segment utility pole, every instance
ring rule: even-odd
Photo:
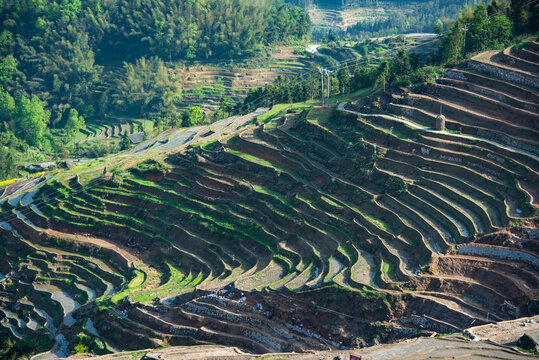
[[[322,102],[322,106],[324,106],[324,97],[325,99],[324,92],[324,75],[328,76],[327,77],[327,100],[326,107],[330,108],[329,107],[330,89],[330,74],[334,72],[327,69],[324,69],[320,67],[318,67],[318,71],[320,72],[321,76]]]
[[[325,72],[325,73],[327,76],[327,100],[326,107],[329,108],[330,90],[330,74],[334,71],[330,71],[326,69]]]
[[[463,54],[465,52],[466,38],[467,30],[468,32],[469,28],[467,24],[461,29],[464,31],[463,50]]]
[[[320,72],[321,76],[321,84],[322,102],[322,108],[324,105],[324,69],[323,69],[320,67],[318,67],[318,71]]]

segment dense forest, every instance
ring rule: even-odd
[[[432,33],[435,29],[437,23],[448,23],[465,6],[472,2],[468,0],[427,0],[425,1],[387,1],[386,7],[397,11],[392,12],[390,17],[381,17],[370,20],[364,22],[360,22],[346,30],[346,36],[365,38],[402,33]]]
[[[346,10],[362,8],[367,9],[384,8],[385,14],[372,15],[366,20],[362,20],[345,30],[325,27],[313,29],[313,39],[322,39],[329,38],[334,39],[345,38],[364,39],[404,33],[440,33],[446,30],[452,24],[452,20],[461,12],[464,7],[468,9],[459,15],[467,17],[473,9],[475,4],[482,3],[474,0],[347,0],[289,0],[287,1],[298,6],[309,7],[316,6],[325,10]],[[504,0],[497,0],[490,6],[499,9],[519,9],[520,15],[515,10],[510,14],[504,10],[504,14],[511,18],[516,26],[522,29],[527,27],[533,32],[529,25],[530,19],[538,13],[539,5],[536,1]]]
[[[269,45],[307,37],[310,30],[309,18],[301,8],[280,1],[264,0],[58,0],[2,0],[0,4],[0,153],[0,161],[4,164],[12,163],[17,154],[58,154],[67,150],[76,151],[72,143],[73,137],[88,119],[103,119],[115,113],[143,116],[172,108],[181,100],[181,91],[171,80],[164,62],[183,59],[234,58],[249,57]],[[11,174],[10,167],[4,165],[0,171],[0,177],[5,178]]]
[[[432,33],[436,26],[444,25],[450,22],[467,4],[471,4],[472,0],[423,0],[401,1],[390,0],[382,1],[360,0],[348,0],[342,9],[351,9],[357,7],[361,7],[374,9],[378,7],[385,9],[385,14],[379,14],[363,19],[346,29],[315,28],[313,38],[323,38],[330,35],[340,38],[347,38],[362,39],[385,36],[402,33]],[[320,1],[319,6],[331,6],[341,8],[342,1]]]

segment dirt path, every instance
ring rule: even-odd
[[[523,334],[528,333],[539,334],[539,316],[535,316],[533,317],[523,318],[507,321],[468,328],[466,332],[470,334],[474,339],[489,340],[501,344],[510,344],[516,342]]]
[[[137,260],[141,259],[135,255],[127,250],[108,241],[107,240],[79,235],[70,234],[50,229],[43,231],[49,235],[62,239],[69,240],[77,242],[94,244],[102,248],[108,249],[113,251],[121,256],[127,263],[131,267]]]
[[[363,360],[391,360],[455,359],[536,359],[534,355],[521,353],[516,350],[489,342],[477,341],[471,341],[455,337],[446,338],[419,338],[389,345],[380,345],[361,349],[341,351],[322,351],[299,354],[295,353],[273,354],[256,355],[243,352],[237,348],[212,345],[173,347],[157,350],[148,350],[144,358],[150,360],[240,360],[273,359],[316,360],[349,359],[351,354],[361,356]],[[147,351],[140,351],[136,357],[132,357],[129,352],[91,358],[95,360],[128,359],[139,359]],[[77,359],[84,359],[84,357],[77,357]]]

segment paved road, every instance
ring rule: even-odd
[[[409,34],[401,34],[406,38],[434,38],[439,36],[438,34],[432,33],[411,33]],[[371,38],[371,40],[374,40],[383,41],[389,38],[394,38],[400,36],[398,35],[392,35],[390,36],[381,37],[375,38]]]
[[[135,147],[128,152],[117,155],[123,157],[138,157],[151,152],[166,151],[194,142],[206,140],[211,140],[221,135],[225,132],[232,132],[242,126],[251,121],[258,116],[267,112],[269,108],[260,108],[253,112],[243,116],[233,116],[208,125],[200,126],[187,129],[170,129],[160,134],[156,137]],[[44,180],[41,178],[24,180],[18,183],[9,185],[5,190],[0,190],[0,205],[8,198],[11,204],[16,205],[21,201],[24,206],[32,206],[33,196],[39,188],[53,177],[48,175]],[[213,132],[211,137],[204,137],[209,131]]]

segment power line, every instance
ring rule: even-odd
[[[70,195],[74,195],[99,185],[103,183],[108,180],[100,179],[95,179],[90,184],[84,185],[80,184],[77,188],[71,188],[76,191],[70,193]],[[36,207],[50,202],[58,199],[63,196],[59,190],[50,193],[52,194],[60,194],[54,197],[34,202],[28,205],[35,205]],[[16,214],[12,213],[4,217],[0,217],[0,222],[8,222],[14,219],[20,217]],[[24,207],[18,211],[26,217],[33,210],[28,207]],[[270,97],[268,95],[264,95],[252,101],[260,106],[262,101],[263,100]],[[237,110],[244,110],[252,104],[244,104]],[[357,57],[353,59],[350,59],[342,63],[343,64],[357,61]],[[284,94],[279,97],[273,99],[284,100],[285,95]],[[304,70],[298,77],[303,74],[309,73],[309,70]],[[329,69],[335,69],[339,66],[328,67],[326,70],[329,71]],[[10,201],[7,197],[5,201]],[[328,60],[325,62],[329,62],[332,60]],[[329,79],[328,81],[328,89],[329,87]],[[329,103],[329,95],[328,97],[328,105]],[[24,212],[26,209],[26,213]]]
[[[539,0],[533,0],[529,2],[520,6],[518,9],[524,8],[538,1],[539,1]],[[444,36],[450,33],[450,30],[447,30],[440,34],[439,35],[440,37]],[[492,15],[487,15],[488,20],[489,19],[500,15],[494,14],[490,14]],[[467,27],[467,25],[464,26]],[[470,29],[465,29],[468,30]],[[463,28],[462,30],[464,30]]]
[[[322,106],[324,106],[324,99],[323,76],[327,75],[327,85],[328,89],[327,102],[326,106],[329,107],[330,89],[330,75],[333,71],[329,69],[336,69],[341,67],[345,64],[349,64],[358,61],[358,58],[353,58],[342,62],[339,64],[324,69],[319,67],[318,69],[322,77]],[[75,192],[71,192],[70,195],[77,194],[85,190],[100,185],[107,180],[102,179],[95,179],[85,186],[85,185],[80,184],[79,188]],[[245,110],[252,106],[254,102],[258,107],[262,101],[270,96],[264,95],[256,99],[252,100],[250,104],[244,104],[236,110],[240,111]],[[57,196],[32,203],[28,205],[33,205],[37,206],[59,198],[63,195],[61,194]],[[0,218],[0,222],[8,222],[19,216],[13,213],[5,217]],[[302,78],[305,73],[306,74],[310,72],[308,69],[300,73],[295,77]],[[531,5],[539,0],[534,0],[522,5],[521,8]],[[25,216],[27,215],[23,213],[23,210],[31,211],[32,209],[28,207],[25,207],[18,212]],[[284,94],[279,97],[272,99],[283,100],[285,96]],[[466,32],[469,28],[466,24],[463,29],[465,32],[465,39],[466,37]],[[330,58],[325,61],[330,63],[332,58],[328,56],[326,57]],[[498,15],[492,14],[487,17],[490,18]],[[441,36],[447,34],[449,30],[444,34],[439,35]],[[58,189],[55,193],[61,193]],[[5,201],[10,201],[7,197]]]

